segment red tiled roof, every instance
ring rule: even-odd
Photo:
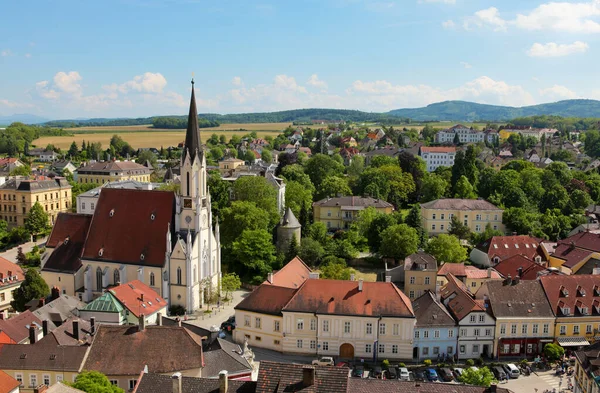
[[[281,311],[297,291],[297,289],[262,284],[258,287],[238,304],[235,309],[250,311],[267,314],[276,315],[281,315]]]
[[[166,301],[150,287],[138,280],[134,280],[110,289],[110,291],[136,318],[143,314],[147,316],[151,315],[167,306]]]
[[[431,147],[421,146],[420,150],[422,151],[420,152],[433,153],[455,153],[457,148],[453,147]]]
[[[572,245],[563,243],[558,245],[555,250],[552,256],[558,258],[565,260],[563,266],[571,268],[577,265],[594,253],[593,251],[586,250],[571,246]]]
[[[166,235],[170,225],[173,221],[175,200],[173,192],[106,188],[101,193],[93,216],[82,257],[84,259],[113,261],[159,267],[164,265],[165,254],[167,250]]]
[[[296,256],[281,269],[273,274],[273,283],[266,280],[262,283],[265,285],[271,285],[295,289],[301,286],[309,277],[311,270],[300,258]]]
[[[578,310],[576,306],[587,307],[589,315],[596,315],[600,314],[600,276],[596,275],[548,275],[540,278],[540,282],[553,311],[556,316],[563,316],[560,306],[570,308],[570,316],[582,316],[581,310]],[[567,292],[560,291],[564,288]]]
[[[347,367],[321,366],[314,366],[308,365],[283,363],[268,361],[261,361],[257,380],[256,393],[276,393],[291,392],[314,393],[339,393],[348,392],[347,387],[350,380]],[[306,386],[303,383],[303,373],[306,368],[313,369],[315,378],[313,386]]]
[[[519,254],[505,259],[494,267],[503,277],[507,277],[509,275],[513,278],[518,275],[518,268],[522,267],[522,275],[519,279],[526,280],[533,280],[537,279],[537,273],[546,269],[544,267],[525,257]]]
[[[15,285],[20,282],[24,281],[25,277],[23,270],[20,266],[0,256],[0,288]],[[7,281],[3,283],[3,279],[7,279]]]
[[[0,161],[0,166],[3,166],[9,164],[14,163],[18,161],[18,159],[16,158],[6,157],[8,158],[1,158]]]
[[[3,371],[0,370],[0,393],[9,393],[16,389],[20,384],[21,383]]]
[[[523,255],[530,259],[534,259],[538,255],[543,257],[543,254],[538,252],[538,245],[544,240],[526,235],[520,235],[516,236],[495,236],[477,245],[477,249],[487,254],[491,261],[494,257],[499,257],[501,261],[515,255]]]
[[[447,302],[447,306],[456,319],[460,321],[473,311],[485,311],[485,307],[480,303],[476,302],[474,298],[468,293],[464,284],[453,275],[449,273],[447,277],[448,282],[445,286],[441,288],[441,297],[444,304],[446,304],[445,300],[449,298],[452,294],[456,295]]]
[[[16,344],[16,342],[9,337],[6,333],[0,330],[0,347],[2,343],[3,344]]]
[[[480,269],[476,267],[472,266],[466,266],[465,269],[466,277],[473,279],[481,279],[485,278],[494,279],[500,279],[502,278],[498,272],[494,269],[490,268],[486,269]]]
[[[0,330],[7,334],[11,339],[18,343],[28,338],[29,334],[29,326],[33,323],[37,330],[42,328],[42,321],[31,312],[28,310],[16,316],[6,320],[0,320]]]
[[[76,214],[70,213],[59,213],[46,246],[54,249],[44,264],[43,269],[47,271],[76,272],[82,265],[80,257],[82,252],[92,219],[91,215]]]
[[[393,283],[381,282],[363,282],[362,292],[358,290],[359,282],[355,281],[329,280],[319,279],[309,279],[297,291],[284,308],[283,311],[305,312],[335,315],[378,316],[409,317],[414,317],[411,302]]]
[[[452,274],[456,277],[466,277],[465,265],[464,262],[462,263],[446,263],[442,265],[437,274],[439,276],[447,276],[448,274]]]
[[[565,239],[557,241],[559,242],[552,256],[565,260],[564,266],[571,268],[575,266],[584,260],[593,252],[600,252],[600,234],[588,232],[584,231],[573,235]]]

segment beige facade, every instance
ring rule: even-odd
[[[283,352],[283,317],[279,315],[271,315],[258,313],[247,311],[236,311],[236,328],[233,332],[234,341],[241,343],[247,340],[249,345],[273,350]]]
[[[77,169],[75,176],[78,183],[90,183],[103,184],[107,182],[111,182],[127,180],[133,180],[143,182],[149,182],[152,170],[149,168],[131,161],[111,161],[107,162],[97,162]]]
[[[40,271],[41,276],[50,288],[56,287],[60,289],[61,294],[65,294],[71,296],[77,296],[76,290],[83,287],[83,271],[81,268],[78,272],[74,273],[59,272],[43,270]]]
[[[71,371],[41,370],[27,370],[3,369],[3,371],[14,378],[21,383],[20,392],[29,393],[33,393],[35,388],[48,381],[50,385],[63,381],[68,382],[73,382],[79,373]]]
[[[8,222],[10,227],[18,226],[22,226],[27,215],[35,203],[39,203],[49,215],[49,224],[53,224],[59,212],[69,212],[72,208],[71,187],[65,179],[45,180],[20,180],[12,179],[4,183],[0,188],[0,218]]]
[[[430,235],[434,235],[447,233],[450,228],[452,218],[456,217],[474,233],[483,233],[488,223],[492,229],[504,232],[505,228],[502,222],[502,218],[503,210],[496,207],[490,203],[482,200],[454,199],[441,199],[434,201],[422,204],[421,207],[424,226]]]
[[[11,308],[10,304],[13,299],[13,295],[12,292],[20,286],[22,281],[18,281],[8,285],[4,285],[0,286],[0,313],[4,312],[3,311]]]
[[[422,295],[427,290],[431,291],[435,294],[436,290],[436,284],[437,270],[427,270],[419,271],[411,270],[405,272],[405,280],[404,293],[412,300],[414,300]]]
[[[322,222],[327,226],[328,230],[333,231],[341,229],[348,229],[353,222],[357,220],[361,211],[369,207],[375,208],[378,213],[391,214],[394,210],[394,206],[385,201],[368,197],[344,196],[345,197],[327,198],[313,203],[313,216],[314,222]]]

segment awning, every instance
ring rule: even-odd
[[[583,337],[561,337],[557,339],[558,344],[562,346],[563,347],[584,346],[588,345],[590,344],[588,340]]]

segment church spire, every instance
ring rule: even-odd
[[[201,152],[201,143],[199,130],[198,123],[198,117],[195,98],[194,85],[194,81],[192,77],[191,85],[192,83],[192,88],[186,135],[184,149],[183,151],[182,160],[185,160],[187,152],[190,154],[190,161],[193,161],[197,153]]]

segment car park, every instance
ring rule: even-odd
[[[426,377],[428,381],[433,382],[438,381],[439,379],[438,375],[435,369],[431,368],[428,368],[426,371]]]
[[[426,380],[426,374],[425,370],[418,370],[414,372],[414,377],[415,381],[419,381],[422,382]]]
[[[504,380],[508,379],[508,377],[506,373],[502,367],[498,366],[494,366],[491,370],[496,378],[499,380]]]
[[[405,367],[399,367],[398,371],[399,373],[398,379],[402,381],[409,381],[410,379],[410,375],[408,369]]]
[[[222,323],[220,327],[221,329],[222,330],[230,332],[236,328],[235,316],[232,316]]]
[[[355,377],[362,378],[364,374],[364,367],[360,366],[358,366],[354,368],[352,372],[352,377]]]
[[[326,366],[334,366],[334,361],[332,357],[321,357],[321,358],[313,360],[312,363],[312,365]]]
[[[443,381],[448,382],[450,382],[454,380],[454,378],[452,372],[449,368],[441,368],[439,371],[439,375]]]
[[[454,378],[458,380],[462,374],[463,374],[464,370],[463,368],[454,368],[453,372]]]
[[[381,378],[382,374],[382,367],[379,366],[375,366],[373,369],[372,375],[370,375],[374,378]]]
[[[386,371],[387,375],[387,378],[390,379],[397,379],[397,371],[395,367],[391,367]]]
[[[507,364],[506,364],[503,366],[505,371],[510,378],[515,379],[519,377],[520,375],[520,371],[516,365],[511,363]]]

